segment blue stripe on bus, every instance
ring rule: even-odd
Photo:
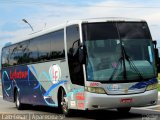
[[[148,80],[148,81],[136,83],[136,84],[131,86],[129,89],[129,90],[138,89],[144,88],[148,86],[149,85],[150,85],[154,84],[158,82],[156,78],[155,78]]]
[[[29,76],[30,76],[29,72],[30,74],[30,69],[28,68],[28,82],[30,86],[30,79],[29,81],[30,77]]]
[[[38,85],[32,89],[37,89],[41,86],[39,82]]]
[[[34,66],[32,64],[31,67],[36,75],[37,78],[38,76],[37,72]]]
[[[2,79],[4,82],[4,74],[6,74],[7,78],[10,79],[8,75],[7,71],[4,71],[2,75]]]
[[[10,91],[11,89],[11,85],[5,90]]]
[[[63,80],[61,81],[57,82],[59,83],[54,84],[48,89],[44,95],[45,96],[49,96],[49,94],[50,92],[61,84],[68,82],[67,80]]]
[[[10,82],[10,80],[9,76],[7,72],[7,71],[3,71],[2,76],[2,82],[4,82],[4,76],[5,74]],[[5,86],[4,86],[4,90],[7,96],[9,97],[9,93],[6,91],[10,91],[11,89],[11,83],[8,88],[5,88]]]
[[[58,104],[53,103],[55,102],[51,103],[49,102],[44,98],[45,101],[47,105],[55,107],[56,106],[58,106]]]

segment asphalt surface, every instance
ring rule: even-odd
[[[2,87],[0,82],[0,95],[2,95]]]
[[[25,120],[42,120],[40,119],[47,120],[53,119],[62,120],[96,120],[94,119],[101,120],[153,120],[159,120],[160,118],[160,112],[150,109],[141,109],[133,108],[129,114],[123,114],[119,113],[115,110],[109,110],[91,111],[75,111],[73,116],[71,117],[66,117],[63,115],[57,112],[57,109],[48,107],[36,106],[26,106],[26,109],[24,110],[17,110],[14,104],[14,103],[7,102],[2,100],[2,96],[0,99],[0,119],[2,120],[6,120],[6,119],[9,115],[13,117],[12,118],[12,119],[16,118],[12,116],[18,116],[18,115],[25,116],[27,116],[22,119]],[[45,116],[48,116],[48,119],[47,117],[44,119]],[[147,118],[153,118],[151,119],[145,119]],[[18,120],[17,118],[16,120]]]
[[[74,111],[74,113],[72,117],[66,117],[62,114],[58,112],[58,109],[49,107],[39,106],[33,106],[27,105],[25,109],[23,110],[17,110],[14,103],[8,102],[3,100],[2,96],[0,96],[0,120],[52,120],[50,119],[57,120],[160,120],[160,102],[159,100],[158,105],[149,107],[139,108],[132,108],[130,112],[131,113],[125,114],[120,113],[115,110],[108,110],[90,111]],[[0,89],[1,91],[1,86]]]

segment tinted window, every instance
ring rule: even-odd
[[[154,71],[154,67],[155,63],[154,62],[153,47],[149,30],[147,24],[143,22],[107,22],[105,23],[95,23],[83,24],[83,37],[86,47],[87,56],[86,57],[86,66],[87,80],[91,81],[110,82],[125,82],[138,81],[141,79],[148,79],[153,78],[155,74]]]
[[[12,65],[16,65],[29,63],[40,62],[48,60],[64,58],[65,57],[64,44],[64,30],[61,30],[54,32],[34,38],[33,39],[22,42],[3,49],[2,58],[2,66],[5,67]]]
[[[78,25],[72,25],[74,26],[67,27],[67,44],[68,56],[70,59],[73,55],[73,54],[78,47],[79,46],[80,38],[79,33],[79,29]]]
[[[137,22],[133,23],[135,22],[132,22],[128,23],[120,23],[116,24],[118,25],[119,32],[122,40],[123,39],[151,39],[150,33],[148,28],[147,24],[142,22],[142,23],[139,22],[135,23]]]
[[[78,58],[78,48],[80,41],[79,29],[78,25],[75,25],[67,27],[67,44],[68,56],[68,60],[70,75],[72,83],[80,85],[83,85],[84,83],[84,78],[82,64],[79,63]]]
[[[39,42],[38,39],[32,39],[31,41],[30,39],[29,52],[29,60],[30,58],[29,62],[37,62],[38,60],[39,53],[38,50],[38,46]]]
[[[98,40],[111,39],[115,39],[119,38],[118,36],[117,29],[115,23],[109,22],[107,23],[95,23],[83,24],[83,35],[85,36],[82,36],[86,39],[87,37],[87,40]]]
[[[9,49],[10,55],[9,59],[10,57],[9,61],[9,65],[16,65],[17,63],[17,59],[16,55],[18,50],[18,45],[16,44],[17,45],[12,45]]]
[[[9,48],[7,47],[8,48],[3,48],[2,53],[2,67],[7,67],[9,64]]]
[[[45,35],[44,35],[40,37],[35,38],[35,41],[37,41],[37,46],[38,48],[37,47],[38,51],[38,61],[42,61],[49,60],[50,52],[50,39],[51,39],[49,34]]]
[[[51,59],[57,59],[64,58],[65,57],[64,46],[64,30],[60,30],[49,34],[49,38],[51,39]]]
[[[29,41],[23,41],[25,42],[18,43],[17,46],[16,54],[14,55],[15,57],[13,58],[17,60],[17,64],[23,64],[29,62],[29,47],[28,49],[29,45]]]

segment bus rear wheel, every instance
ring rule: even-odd
[[[129,112],[131,109],[131,107],[127,107],[123,108],[117,108],[118,112],[123,113],[129,113]]]
[[[24,107],[24,106],[20,101],[20,96],[18,91],[16,91],[15,96],[15,103],[16,107],[18,110],[22,110]]]

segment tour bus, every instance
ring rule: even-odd
[[[95,18],[93,19],[86,19],[69,21],[62,25],[33,34],[19,42],[2,48],[2,79],[3,99],[15,103],[18,110],[25,109],[26,104],[58,107],[66,116],[71,114],[73,110],[86,110],[109,109],[117,109],[118,111],[128,113],[132,107],[136,107],[154,105],[157,103],[157,98],[158,94],[157,89],[157,72],[156,61],[158,57],[158,52],[156,46],[156,41],[153,41],[146,21],[137,19],[117,18]]]

